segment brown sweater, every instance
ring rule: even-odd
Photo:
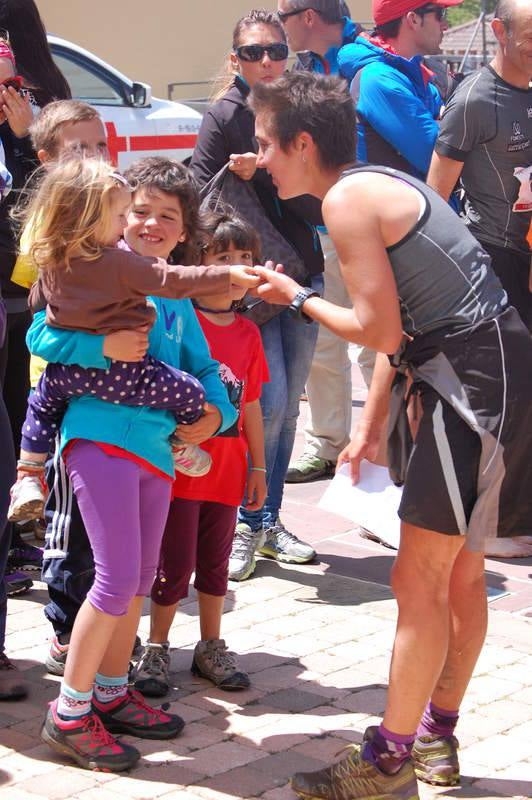
[[[148,323],[153,324],[155,317],[155,308],[145,300],[147,296],[152,295],[176,299],[228,292],[230,288],[230,267],[186,267],[169,265],[164,260],[145,257],[117,248],[105,248],[100,257],[92,261],[76,258],[71,260],[71,269],[62,268],[40,271],[39,279],[30,292],[30,304],[34,311],[47,306],[47,323],[56,327],[105,335],[121,329],[132,329]]]

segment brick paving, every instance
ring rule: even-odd
[[[318,563],[303,566],[283,565],[259,558],[255,577],[242,584],[231,584],[225,605],[224,634],[252,678],[252,689],[238,694],[221,692],[189,672],[192,651],[198,636],[197,604],[193,590],[178,614],[171,632],[173,686],[167,699],[171,709],[188,721],[183,735],[173,742],[134,741],[143,754],[138,768],[129,774],[115,775],[82,771],[51,753],[37,738],[46,705],[57,693],[58,679],[47,674],[43,664],[51,629],[41,613],[46,596],[44,585],[36,582],[34,591],[9,603],[7,651],[24,672],[32,690],[26,703],[0,703],[0,800],[142,800],[155,797],[167,800],[219,800],[260,797],[266,800],[295,799],[287,783],[293,771],[319,769],[350,741],[360,742],[364,727],[377,721],[384,705],[388,660],[395,627],[395,608],[388,581],[393,552],[361,538],[352,523],[315,507],[328,482],[287,487],[282,520],[318,550]],[[421,798],[528,798],[532,796],[532,559],[487,561],[488,581],[494,596],[490,603],[490,624],[486,646],[475,673],[458,730],[461,746],[462,784],[446,791],[420,785]],[[354,373],[354,412],[359,410],[364,394],[358,375]],[[140,629],[144,638],[148,629],[147,608]],[[298,432],[297,448],[301,449],[302,431]]]

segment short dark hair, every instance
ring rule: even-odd
[[[345,11],[345,4],[340,0],[290,0],[289,11],[304,10],[312,10],[319,14],[323,21],[329,24],[336,24],[342,21]]]
[[[164,157],[153,156],[143,158],[135,162],[124,171],[124,176],[135,190],[143,188],[149,191],[155,189],[172,196],[179,200],[181,207],[186,235],[185,243],[178,244],[172,253],[172,260],[185,265],[193,265],[198,263],[200,254],[200,232],[199,211],[200,201],[198,187],[190,171],[179,161]]]
[[[242,35],[246,29],[252,26],[260,24],[275,28],[282,42],[286,42],[286,34],[277,14],[274,12],[261,8],[259,9],[254,9],[239,19],[233,31],[232,44],[234,51],[241,43],[241,39]]]
[[[317,146],[322,167],[334,168],[354,161],[356,152],[356,121],[354,104],[347,90],[347,84],[337,77],[320,75],[315,73],[297,71],[286,74],[272,83],[257,82],[252,90],[249,101],[250,106],[255,115],[264,111],[268,113],[273,129],[282,149],[286,150],[300,132],[308,132]]]
[[[398,18],[390,21],[378,26],[376,26],[373,32],[373,35],[377,35],[381,37],[386,40],[391,39],[397,38],[398,37],[403,17]]]
[[[225,206],[220,210],[205,210],[202,214],[201,224],[203,236],[202,252],[211,249],[216,253],[227,251],[232,245],[239,250],[251,250],[254,264],[261,264],[261,256],[260,237],[255,229],[229,206]]]

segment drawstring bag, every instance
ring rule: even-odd
[[[271,260],[276,264],[282,264],[286,274],[299,283],[305,283],[307,275],[304,263],[290,242],[286,240],[270,221],[263,208],[251,181],[245,181],[229,170],[227,163],[210,181],[200,189],[201,210],[210,209],[215,211],[221,207],[225,209],[229,206],[256,230],[260,238],[263,261]],[[271,304],[254,296],[244,296],[240,313],[260,326],[282,312],[287,306]]]

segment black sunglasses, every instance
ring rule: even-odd
[[[247,62],[261,62],[266,52],[272,61],[281,61],[287,59],[289,51],[287,45],[283,43],[275,43],[265,46],[257,44],[243,45],[236,48],[234,52],[240,60]]]
[[[425,16],[426,14],[433,13],[435,14],[437,21],[441,21],[446,18],[447,14],[447,8],[445,7],[428,4],[415,10],[414,13],[420,16]]]
[[[308,10],[312,10],[319,14],[321,13],[319,11],[311,7],[307,7],[286,12],[277,11],[277,15],[281,23],[284,23],[288,18],[293,16],[298,15]]]

